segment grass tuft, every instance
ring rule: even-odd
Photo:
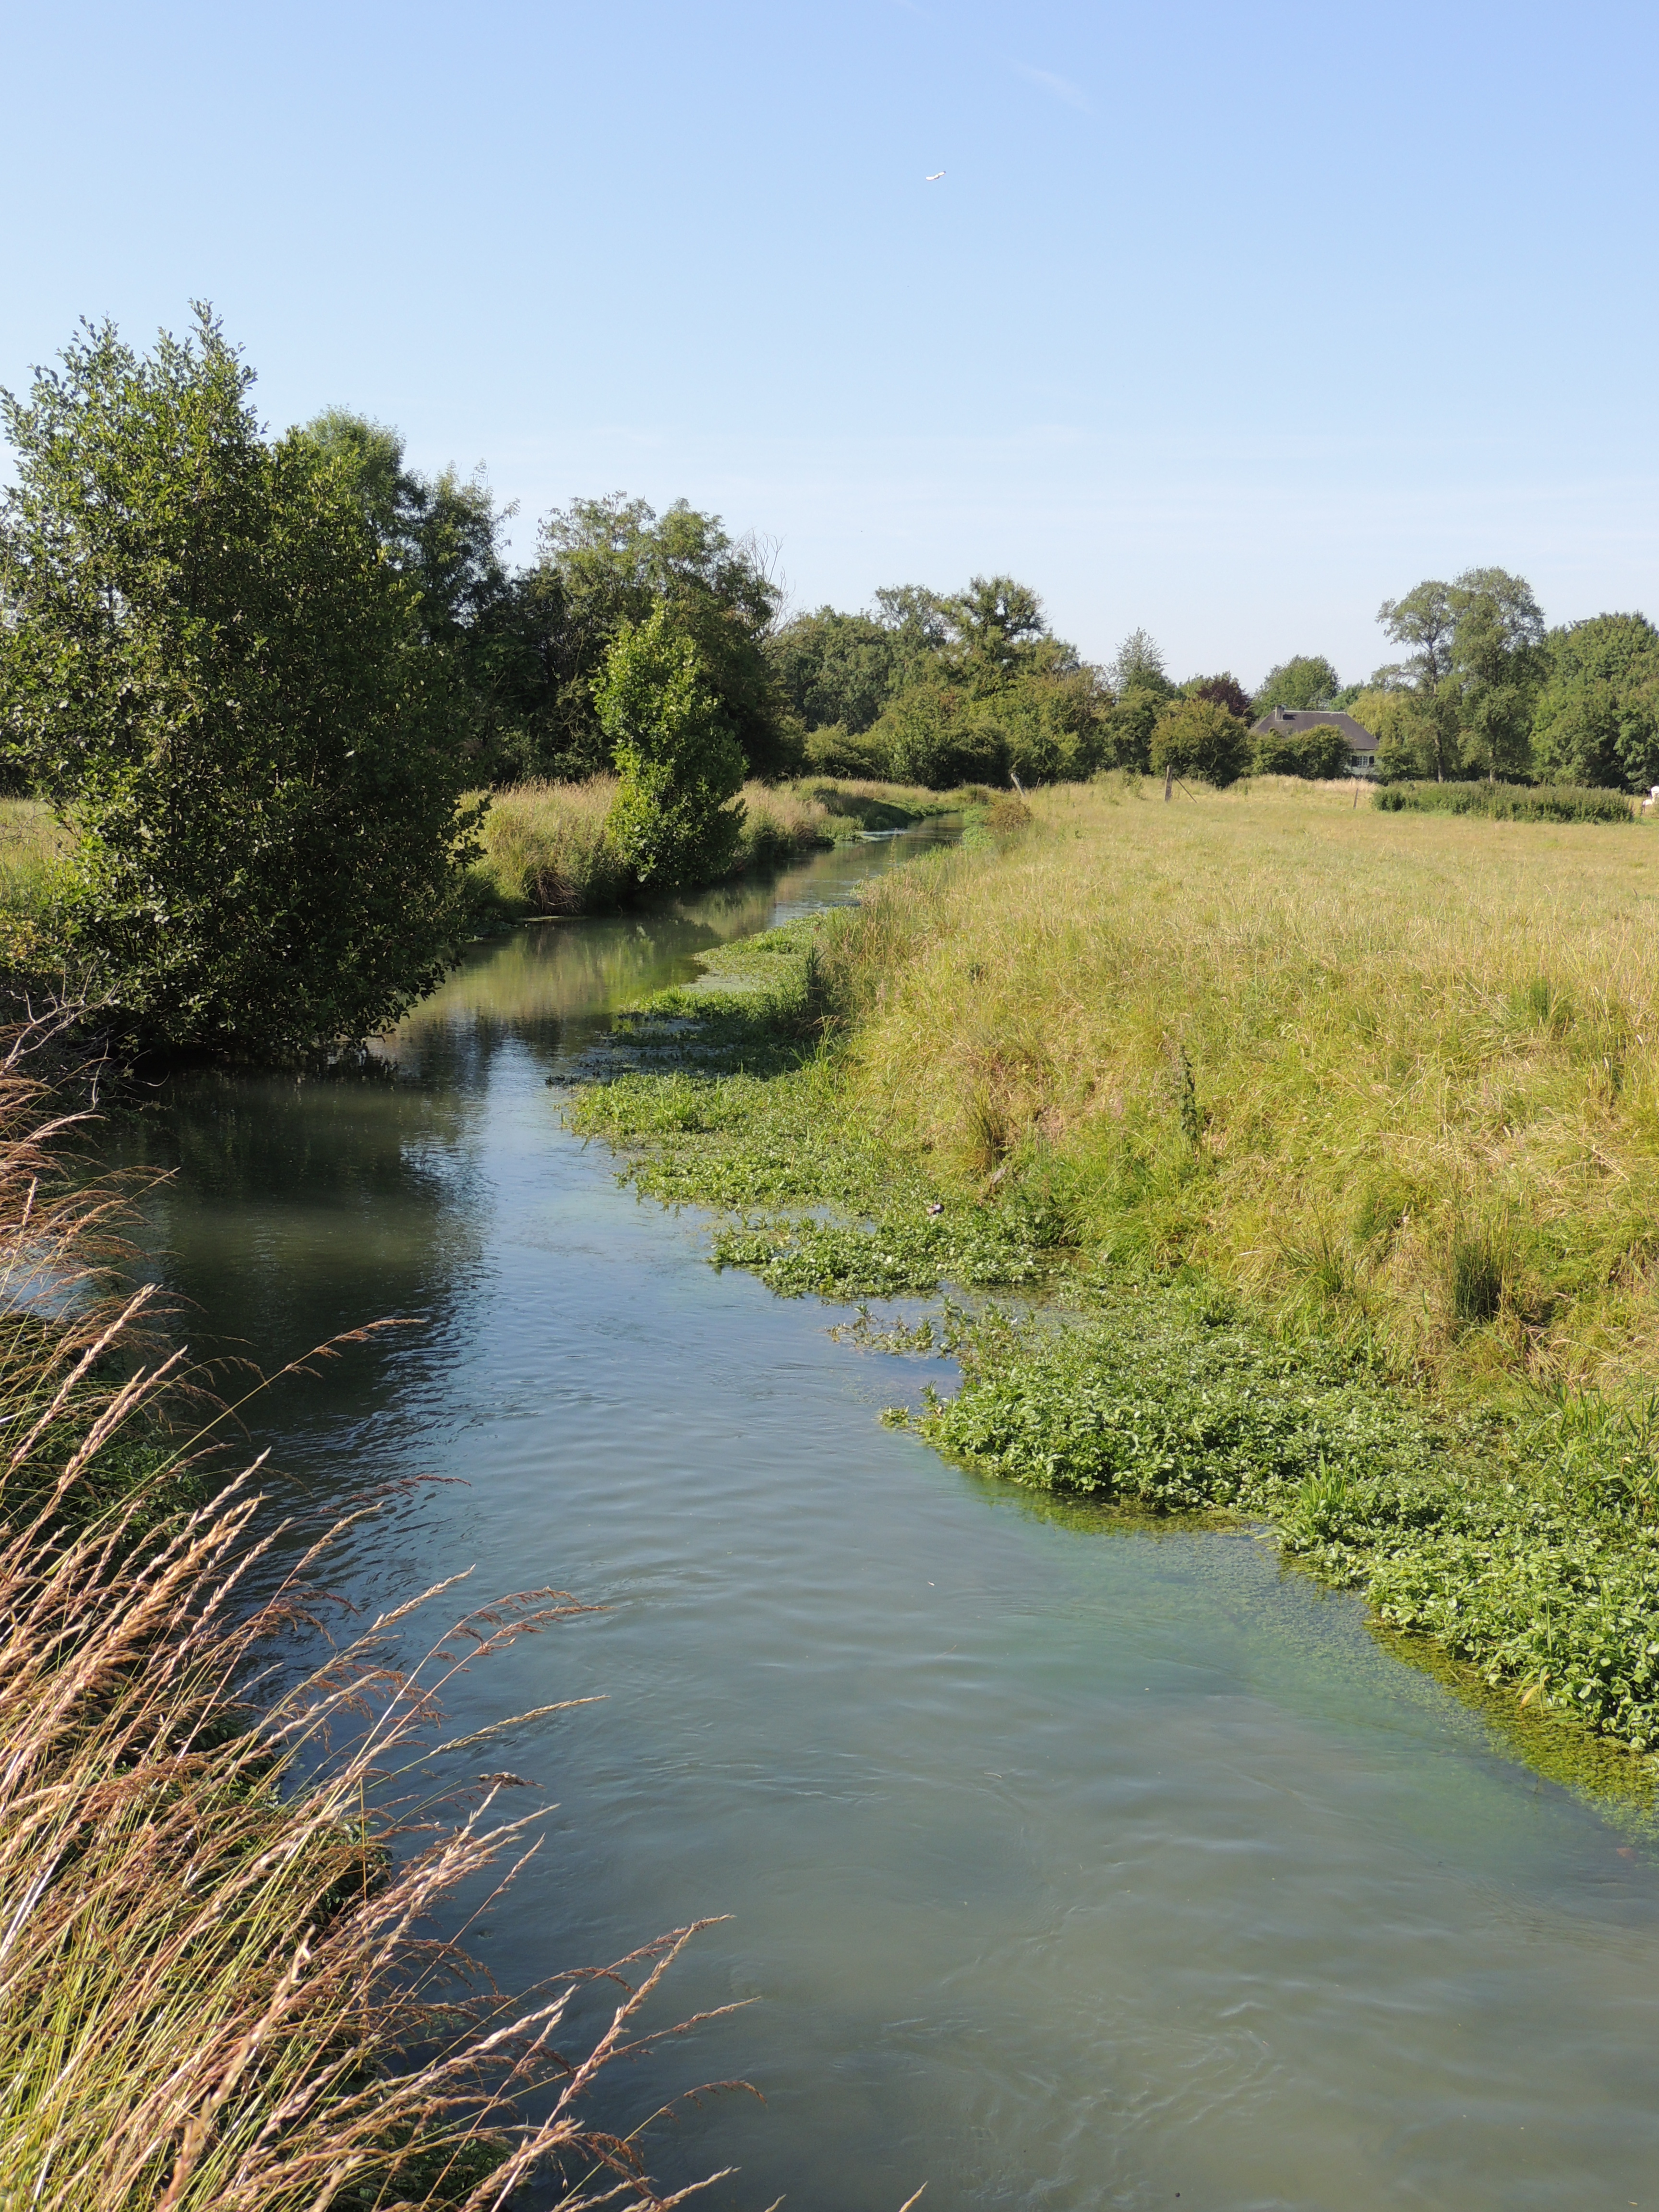
[[[1447,1283],[1452,1313],[1456,1322],[1466,1328],[1489,1323],[1498,1316],[1512,1283],[1513,1262],[1508,1224],[1458,1218],[1452,1224],[1447,1252]]]

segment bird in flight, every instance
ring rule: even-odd
[[[929,182],[937,181],[942,179],[947,173],[943,169],[939,172],[932,173],[925,177],[924,181]]]

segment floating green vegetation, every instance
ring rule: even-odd
[[[1617,1827],[1651,1848],[1659,1848],[1659,1777],[1653,1757],[1632,1758],[1624,1744],[1592,1732],[1573,1713],[1539,1701],[1525,1704],[1508,1682],[1493,1686],[1479,1668],[1457,1659],[1431,1638],[1390,1629],[1372,1617],[1370,1632],[1385,1650],[1435,1680],[1480,1717],[1496,1751],[1528,1766],[1547,1780],[1590,1802]]]
[[[626,1175],[649,1196],[717,1208],[714,1263],[750,1268],[779,1292],[846,1301],[1012,1289],[1026,1295],[1023,1314],[946,1302],[937,1316],[884,1327],[865,1312],[846,1331],[873,1349],[952,1355],[961,1364],[961,1389],[889,1416],[961,1463],[1086,1513],[1271,1523],[1286,1559],[1367,1601],[1380,1632],[1504,1719],[1505,1741],[1551,1777],[1605,1794],[1617,1772],[1627,1807],[1647,1803],[1659,1735],[1659,1403],[1637,1413],[1580,1390],[1462,1413],[1390,1378],[1364,1344],[1269,1323],[1200,1270],[1090,1245],[1074,1180],[1036,1145],[987,1126],[969,1167],[901,1141],[854,1075],[859,1035],[838,981],[840,917],[799,921],[716,954],[699,983],[661,995],[626,1023],[616,1070],[573,1102],[573,1123],[627,1152]],[[1476,1327],[1504,1297],[1512,1262],[1507,1229],[1470,1220],[1446,1256],[1461,1324]],[[1382,1236],[1398,1209],[1381,1186],[1366,1201]]]

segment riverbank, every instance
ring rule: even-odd
[[[526,783],[491,793],[482,832],[484,853],[471,871],[474,920],[483,932],[532,916],[611,913],[638,896],[629,872],[605,841],[605,825],[617,787],[615,777],[599,776],[580,784]],[[779,787],[750,781],[743,789],[744,823],[732,876],[781,865],[804,853],[988,803],[991,795],[979,787],[940,794],[923,787],[810,776]],[[53,915],[74,847],[73,834],[48,805],[36,799],[0,799],[0,969],[21,975],[49,973],[62,958]]]
[[[947,1316],[964,1386],[919,1418],[929,1439],[970,1463],[1028,1485],[1168,1511],[1220,1510],[1271,1519],[1287,1553],[1523,1703],[1571,1712],[1603,1735],[1644,1753],[1659,1743],[1659,1486],[1651,1227],[1659,1186],[1659,1073],[1652,848],[1643,834],[1361,812],[1338,793],[1264,786],[1165,808],[1130,786],[1037,793],[1030,823],[889,877],[856,910],[727,951],[704,985],[660,1000],[625,1042],[638,1062],[577,1100],[577,1125],[627,1149],[643,1190],[726,1209],[716,1259],[755,1268],[775,1287],[847,1299],[1041,1289],[1053,1304],[1038,1322]],[[870,1323],[866,1333],[899,1349],[918,1339]]]
[[[413,2212],[490,2212],[534,2179],[561,2204],[592,2202],[587,2185],[604,2172],[620,2205],[659,2204],[632,2147],[589,2124],[591,2086],[687,1936],[683,1929],[607,1969],[614,2022],[576,2026],[577,2065],[545,2048],[583,1976],[528,1991],[481,1989],[466,1958],[434,1930],[463,1917],[455,1897],[534,1847],[536,1823],[502,1816],[501,1795],[518,1777],[477,1773],[479,1730],[444,1743],[439,1698],[456,1671],[445,1631],[480,1656],[579,1609],[546,1589],[462,1615],[446,1583],[328,1638],[313,1671],[295,1663],[308,1637],[343,1608],[318,1589],[347,1532],[385,1510],[384,1496],[283,1524],[246,1474],[229,1479],[215,1445],[228,1418],[156,1318],[154,1281],[131,1289],[131,1178],[88,1179],[64,1147],[86,1127],[59,1086],[37,1078],[56,1033],[36,1026],[0,1038],[0,1420],[9,1442],[0,1474],[0,1908],[7,1972],[0,1986],[0,2154],[7,2197],[53,2212],[118,2212],[142,2203],[185,2212],[361,2212],[394,2202]],[[318,1356],[336,1357],[377,1331],[354,1329]]]
[[[527,783],[491,793],[482,833],[484,852],[471,872],[481,921],[500,922],[532,916],[612,912],[637,894],[628,867],[605,840],[605,823],[617,788],[615,777],[597,776],[582,784]],[[855,838],[866,830],[890,830],[986,800],[983,791],[938,793],[924,788],[811,776],[777,787],[750,781],[742,791],[743,824],[732,875],[783,864],[800,853]]]

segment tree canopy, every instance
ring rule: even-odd
[[[1542,616],[1527,580],[1498,567],[1466,570],[1450,584],[1427,579],[1399,600],[1384,601],[1377,617],[1393,641],[1412,648],[1405,659],[1379,671],[1373,684],[1405,692],[1410,703],[1379,747],[1379,767],[1386,775],[1447,777],[1450,775],[1523,776],[1531,771],[1533,714],[1544,669]]]
[[[1605,614],[1553,630],[1545,640],[1545,669],[1537,703],[1533,738],[1540,772],[1554,781],[1646,789],[1659,782],[1659,630],[1640,614]]]
[[[766,641],[767,656],[789,708],[809,732],[833,726],[855,736],[871,729],[897,685],[901,660],[893,629],[868,614],[840,612],[827,605],[781,625]]]
[[[955,594],[913,585],[885,587],[875,592],[869,612],[847,615],[827,606],[781,625],[768,641],[768,654],[792,708],[807,727],[806,754],[813,767],[836,774],[887,775],[944,788],[963,781],[1045,781],[1091,772],[1101,762],[1109,694],[1101,676],[1050,629],[1038,594],[1012,576],[975,576]]]
[[[643,625],[659,607],[667,623],[697,647],[708,686],[740,748],[749,774],[768,779],[788,773],[799,763],[800,733],[763,647],[782,598],[764,546],[754,539],[733,540],[716,518],[678,500],[659,516],[645,501],[617,495],[579,500],[550,514],[539,529],[539,560],[523,581],[523,605],[547,675],[541,696],[532,703],[526,752],[539,774],[579,773],[609,761],[594,702],[594,685],[610,645],[625,624]]]
[[[459,805],[464,776],[448,733],[454,704],[447,662],[424,647],[419,587],[386,561],[351,477],[301,433],[266,443],[247,398],[253,376],[204,307],[191,335],[139,356],[109,325],[83,327],[55,369],[38,372],[27,400],[0,395],[18,476],[0,514],[0,684],[8,758],[77,830],[67,925],[96,991],[136,1035],[259,1057],[290,1057],[382,1030],[435,982],[459,933],[471,823]]]
[[[1255,711],[1252,696],[1231,672],[1223,672],[1220,675],[1191,678],[1181,687],[1183,696],[1206,699],[1221,705],[1240,719],[1249,720]]]
[[[1278,706],[1300,712],[1328,705],[1340,687],[1335,668],[1323,655],[1297,655],[1271,668],[1251,703],[1258,719]]]

